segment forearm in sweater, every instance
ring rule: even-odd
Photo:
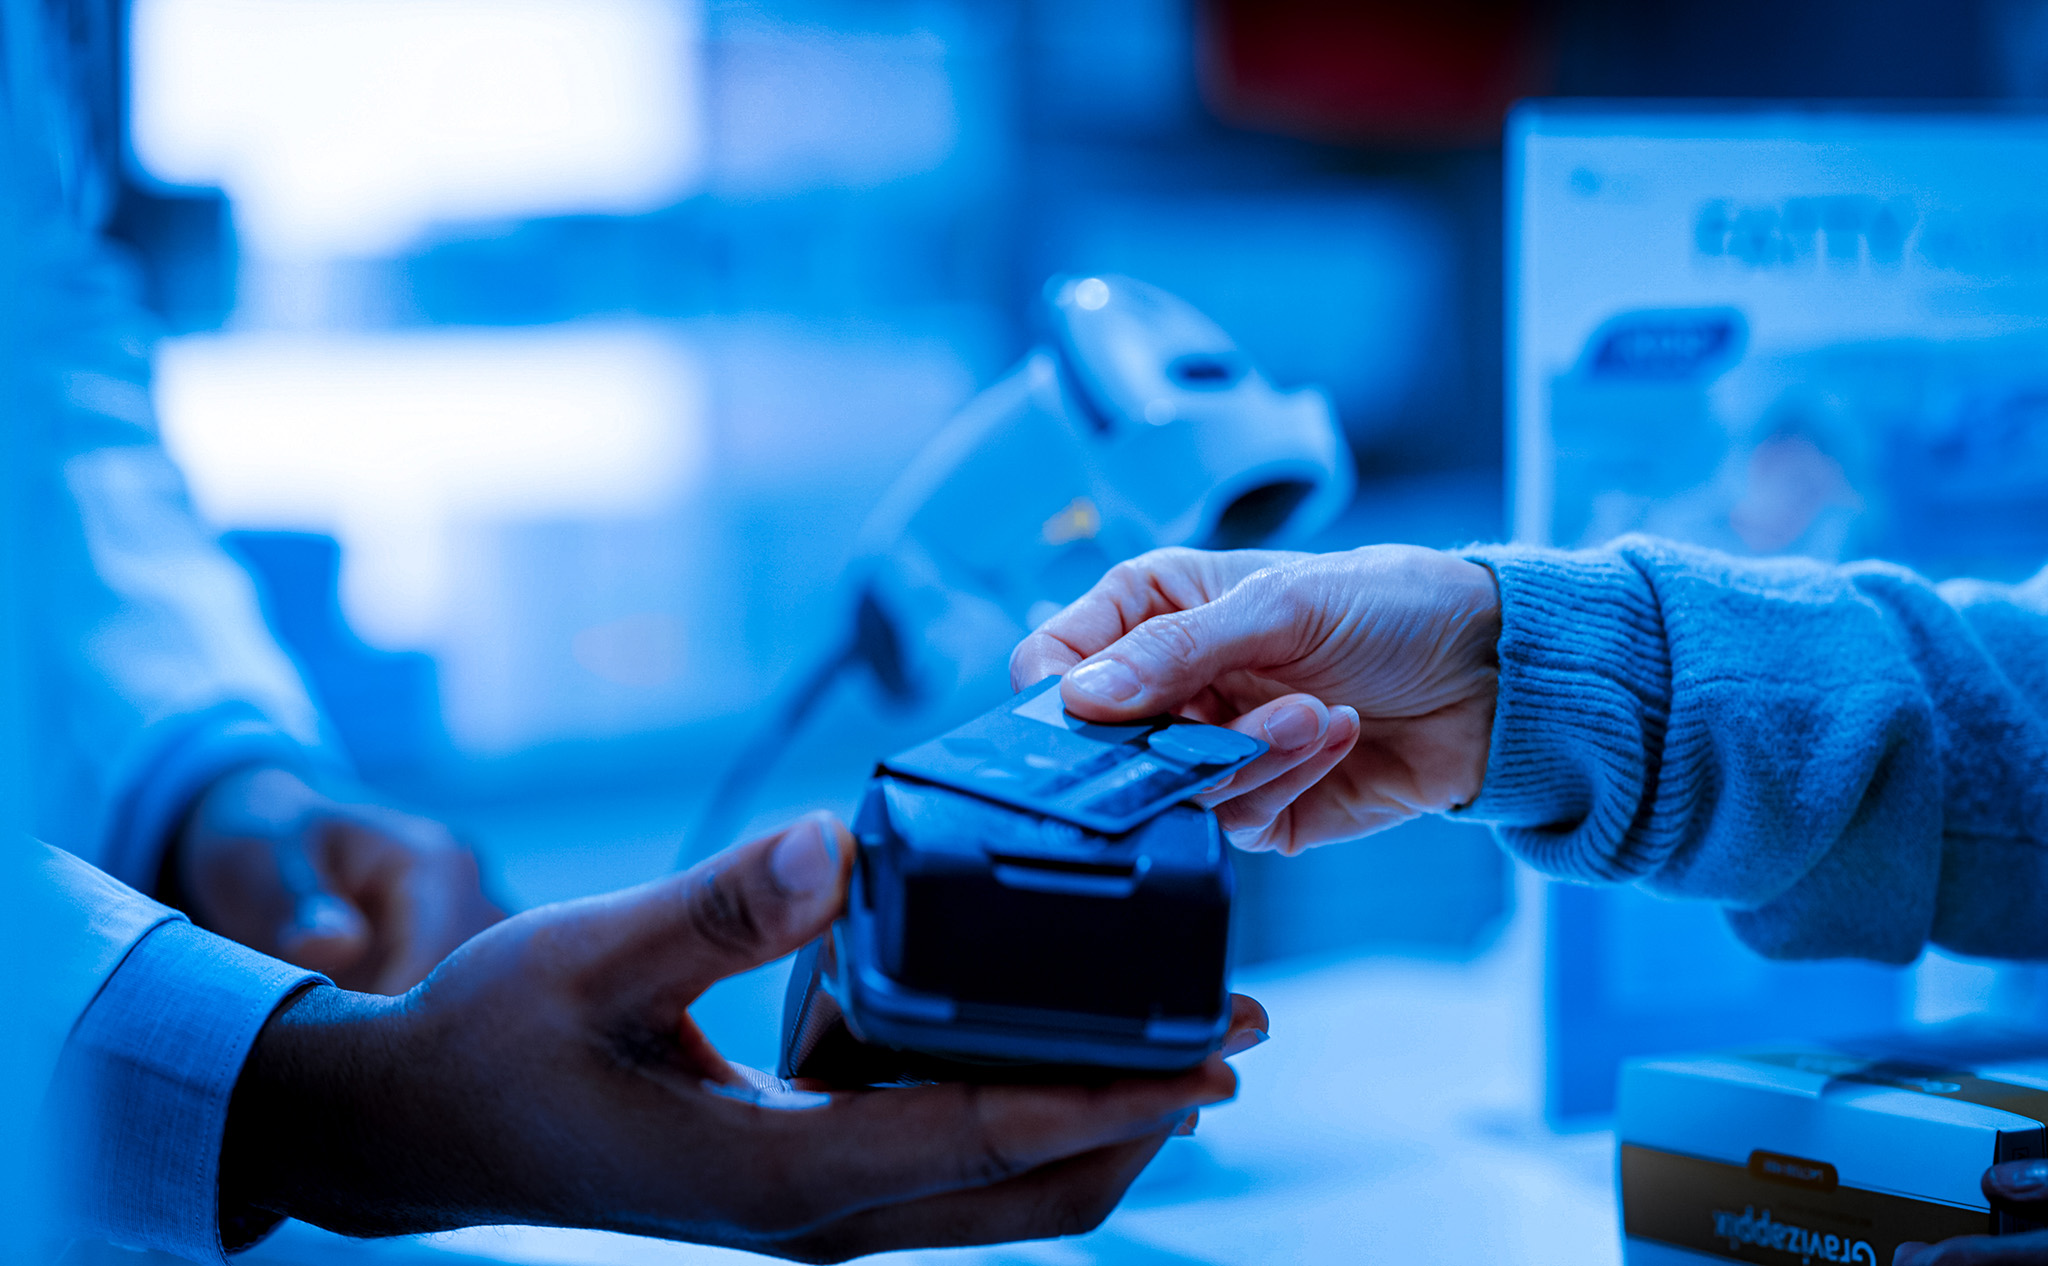
[[[1934,584],[1883,563],[1830,567],[1803,560],[1746,560],[1634,536],[1588,553],[1501,547],[1471,551],[1497,575],[1502,605],[1499,701],[1484,790],[1465,816],[1495,823],[1508,847],[1545,873],[1588,881],[1637,881],[1654,892],[1723,902],[1738,936],[1773,958],[1856,956],[1906,963],[1930,941],[1967,954],[2048,958],[2048,585]]]

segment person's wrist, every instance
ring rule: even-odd
[[[1476,800],[1483,789],[1492,746],[1492,735],[1498,702],[1499,644],[1502,627],[1502,609],[1498,580],[1491,568],[1470,559],[1445,553],[1458,594],[1460,621],[1453,655],[1465,680],[1464,691],[1470,718],[1463,734],[1459,761],[1464,785],[1459,788],[1456,802],[1460,807]]]
[[[224,810],[222,806],[245,798],[252,779],[267,777],[296,779],[296,774],[279,766],[254,763],[232,766],[196,788],[164,836],[152,895],[159,901],[186,914],[197,925],[209,931],[220,931],[205,902],[196,900],[196,887],[189,863],[195,854],[195,838],[211,830],[211,824],[225,812],[232,817],[247,817],[242,810]]]
[[[189,841],[206,814],[209,802],[247,773],[253,766],[239,765],[227,769],[196,787],[170,821],[169,829],[162,834],[152,895],[157,900],[188,915],[198,926],[213,930],[192,905],[190,888],[185,873],[185,861],[190,851]]]
[[[434,1229],[444,1223],[432,1213],[441,1200],[425,1130],[404,1131],[403,1122],[421,1119],[409,1075],[433,1062],[410,1050],[415,1038],[404,1001],[322,985],[306,990],[283,1005],[265,1025],[246,1060],[232,1096],[220,1162],[220,1199],[223,1222],[246,1209],[295,1218],[346,1234],[387,1235]]]
[[[1490,669],[1497,665],[1502,613],[1498,579],[1492,569],[1480,562],[1446,553],[1445,559],[1459,596],[1462,624],[1457,643],[1469,664]]]

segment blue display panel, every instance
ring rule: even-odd
[[[2031,573],[2048,553],[2048,181],[2048,116],[2012,112],[1872,113],[1842,109],[1664,110],[1557,105],[1523,109],[1511,124],[1511,408],[1516,536],[1571,547],[1643,530],[1749,555],[1803,554],[1830,560],[1882,556],[1938,574]]]
[[[1832,561],[1883,556],[1933,575],[2020,579],[2048,560],[2048,181],[2048,116],[2010,112],[1860,110],[1834,106],[1700,106],[1542,103],[1518,111],[1508,134],[1510,419],[1514,534],[1523,541],[1580,547],[1643,531],[1750,556],[1797,554]],[[1611,1106],[1614,1068],[1627,1055],[1729,1042],[1820,1037],[1894,1025],[1904,1012],[1903,973],[1859,964],[1770,964],[1742,949],[1713,910],[1672,905],[1639,893],[1555,887],[1548,902],[1548,1108],[1556,1118],[1598,1113]]]

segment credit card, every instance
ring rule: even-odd
[[[945,734],[880,762],[885,771],[928,781],[1105,834],[1119,834],[1136,827],[1166,807],[1217,786],[1269,749],[1267,744],[1236,731],[1166,714],[1128,723],[1101,724],[1075,717],[1062,707],[1057,676],[1030,687],[1006,703]]]

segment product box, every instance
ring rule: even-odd
[[[2013,1042],[1901,1040],[1833,1048],[1764,1048],[1689,1057],[1640,1059],[1623,1066],[1618,1107],[1619,1177],[1626,1266],[1696,1266],[1703,1260],[1784,1264],[1843,1263],[1888,1266],[1899,1243],[2032,1229],[2032,1224],[1992,1210],[1980,1187],[1981,1174],[1995,1162],[2043,1156],[2048,1141],[2048,1038],[2036,1038],[2031,1059]]]
[[[1589,549],[1638,531],[1743,557],[1804,556],[1829,563],[1880,557],[1929,577],[2022,581],[2048,558],[2048,449],[2040,421],[2048,383],[2048,110],[1905,103],[1551,100],[1518,105],[1505,131],[1507,384],[1513,536],[1525,544]],[[1621,1057],[1769,1040],[1829,1042],[1896,1024],[1903,974],[1859,961],[1768,963],[1741,944],[1715,910],[1682,912],[1634,888],[1553,887],[1547,906],[1547,1111],[1557,1119],[1610,1112]]]

